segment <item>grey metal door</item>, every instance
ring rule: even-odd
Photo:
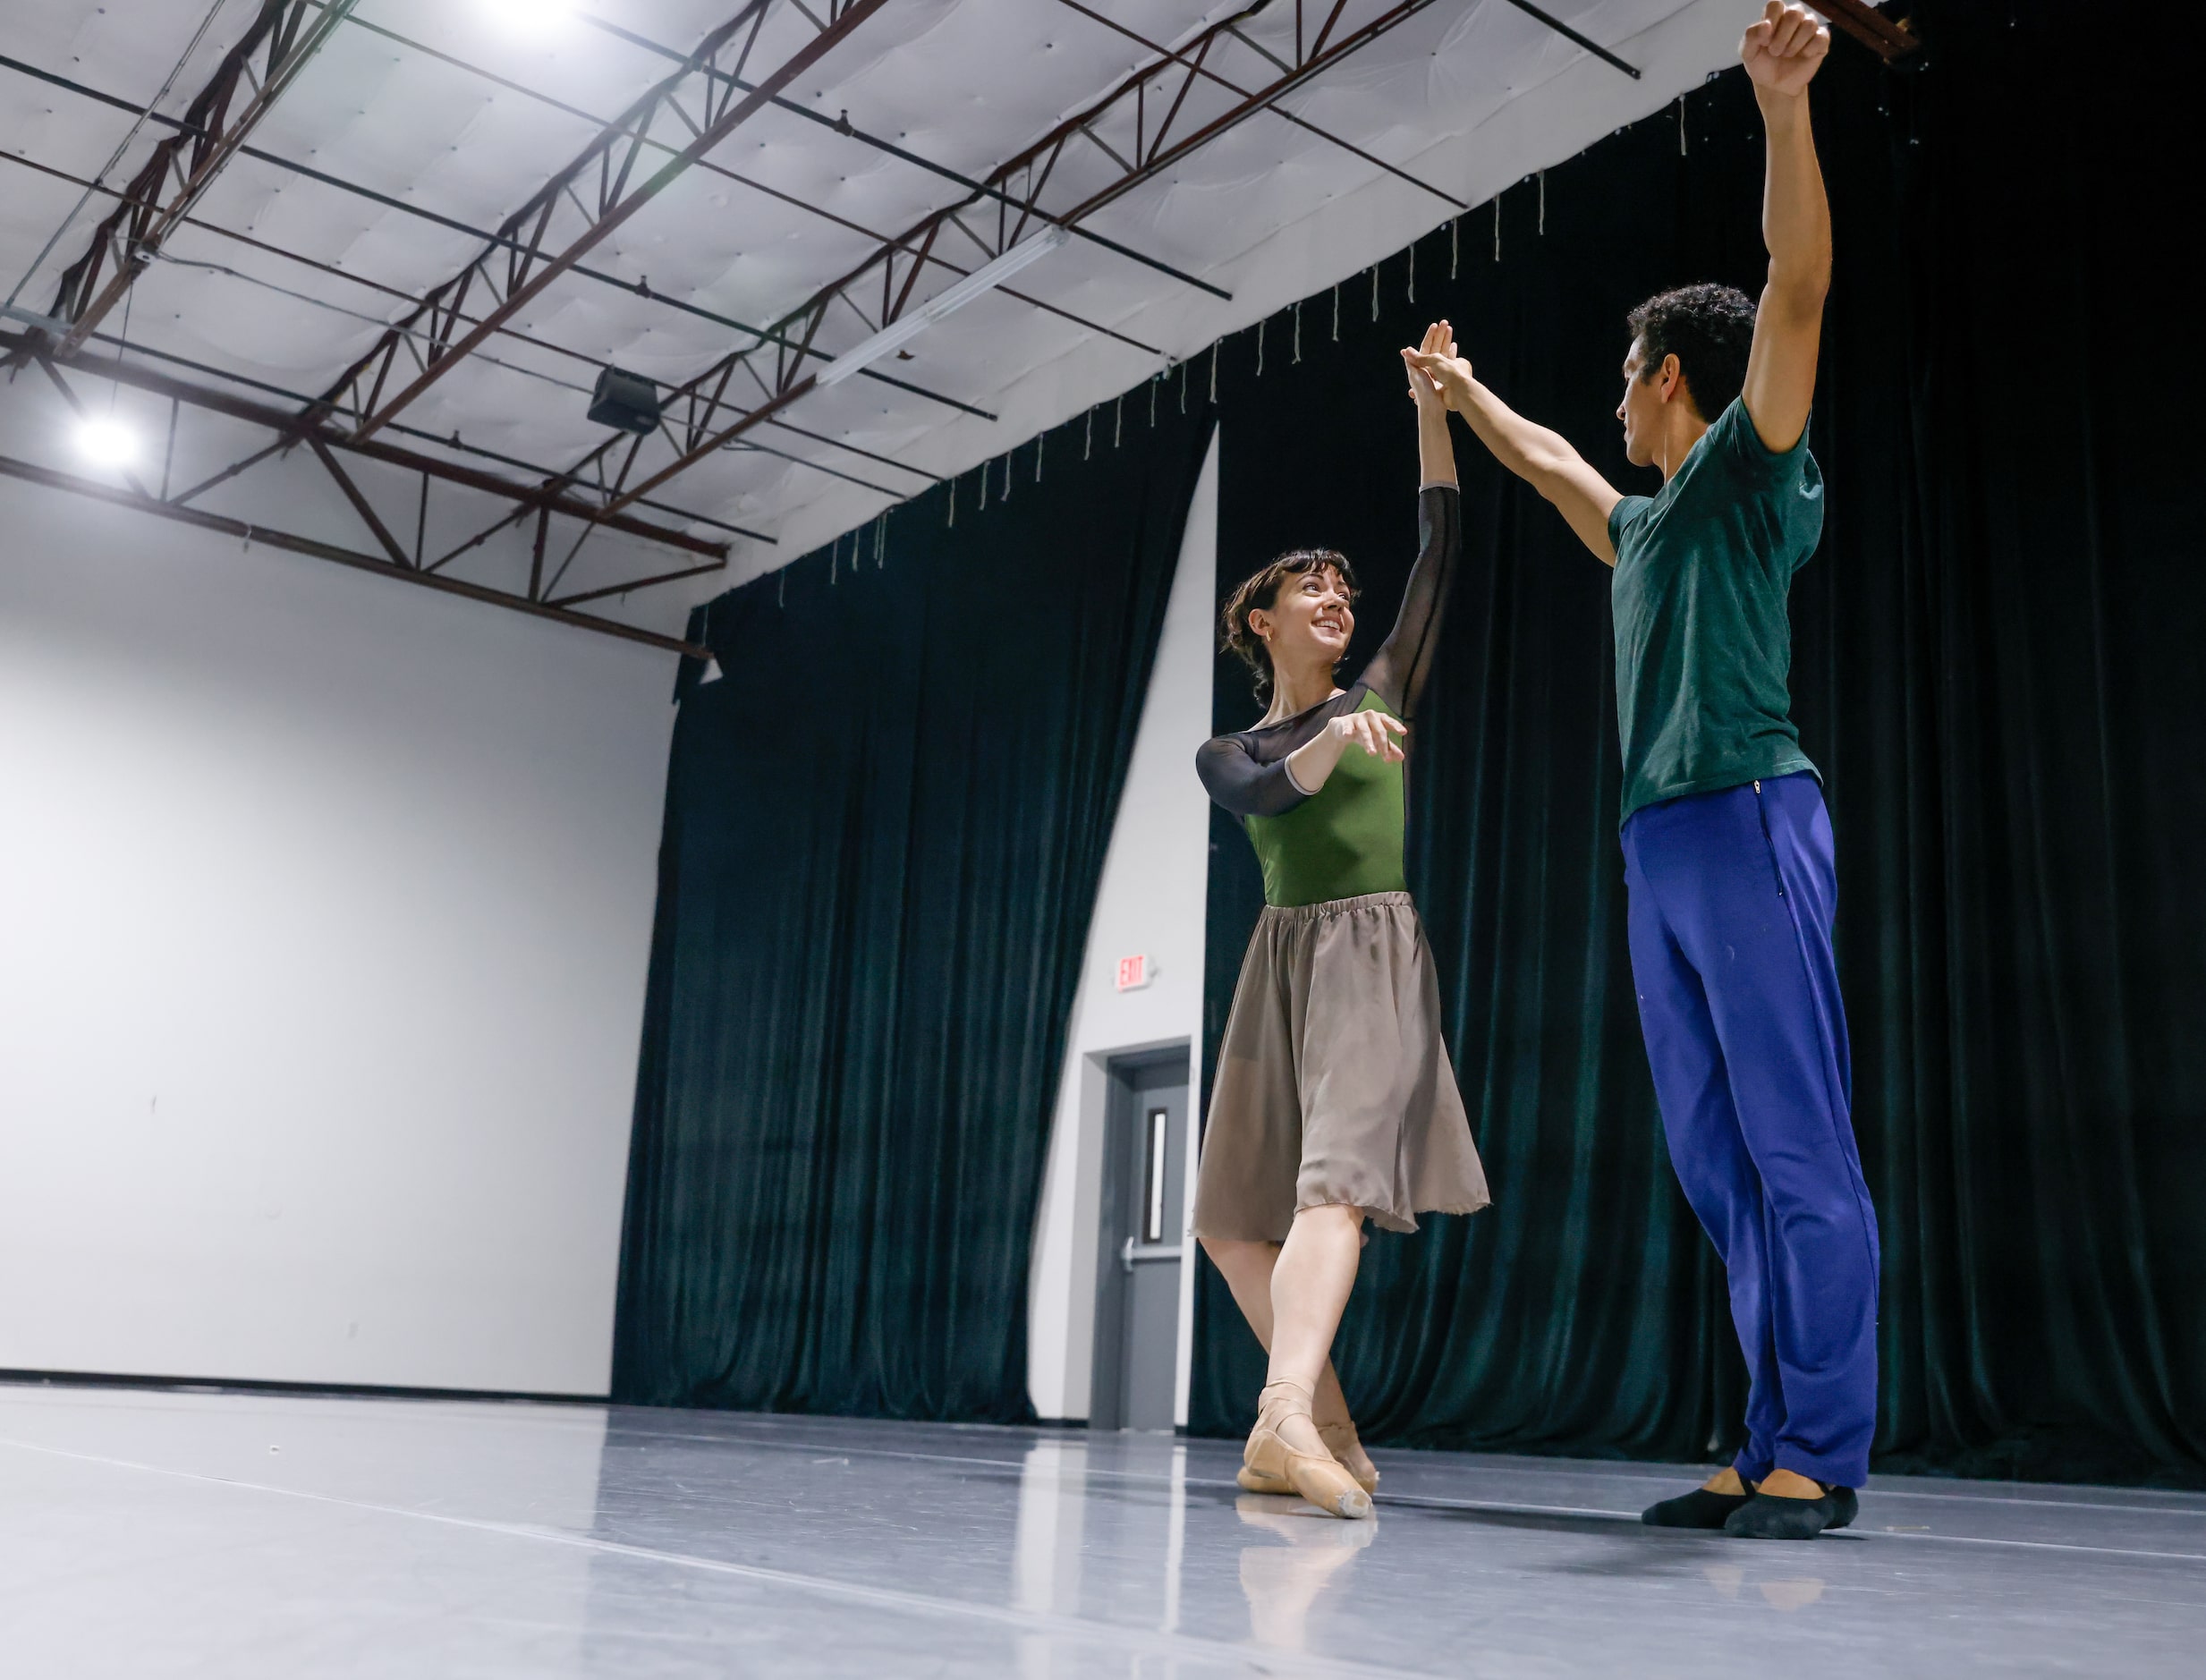
[[[1090,1420],[1091,1428],[1169,1430],[1175,1424],[1188,1111],[1187,1051],[1184,1048],[1112,1062],[1110,1072]]]

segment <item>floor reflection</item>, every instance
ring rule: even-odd
[[[1818,1602],[1825,1593],[1827,1582],[1820,1576],[1790,1575],[1757,1579],[1752,1584],[1763,1601],[1772,1608],[1789,1614]],[[1712,1564],[1703,1566],[1702,1574],[1723,1599],[1739,1600],[1747,1583],[1747,1572],[1744,1565]]]
[[[1314,1605],[1353,1565],[1358,1554],[1378,1538],[1379,1520],[1345,1521],[1327,1515],[1299,1498],[1241,1495],[1235,1508],[1243,1527],[1260,1531],[1270,1538],[1243,1546],[1239,1561],[1240,1582],[1247,1600],[1252,1637],[1261,1645],[1282,1651],[1305,1652],[1308,1618]]]

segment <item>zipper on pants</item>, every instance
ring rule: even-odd
[[[1758,813],[1777,887],[1777,895],[1781,900],[1786,895],[1762,792],[1762,782],[1757,778],[1752,785],[1757,799]]]

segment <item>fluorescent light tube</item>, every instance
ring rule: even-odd
[[[833,361],[815,377],[818,386],[830,386],[840,383],[891,353],[934,323],[994,288],[1070,240],[1070,229],[1054,225],[1008,250]]]

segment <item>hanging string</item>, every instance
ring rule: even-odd
[[[1682,92],[1678,99],[1678,128],[1680,157],[1687,156],[1686,107],[1685,98]]]
[[[1209,401],[1211,405],[1216,405],[1218,402],[1218,371],[1219,347],[1219,342],[1214,340],[1210,360],[1209,383]]]
[[[1493,200],[1493,230],[1494,235],[1493,250],[1494,261],[1498,262],[1501,258],[1501,222],[1502,193],[1498,191]]]
[[[1371,283],[1370,319],[1375,323],[1379,320],[1379,265],[1374,264],[1370,270]]]
[[[1545,206],[1545,170],[1538,171],[1538,230],[1540,235],[1544,236]]]
[[[989,462],[984,462],[980,472],[980,485],[978,505],[979,511],[985,511],[988,505],[989,470],[993,463]]]
[[[1302,302],[1299,299],[1294,306],[1292,364],[1299,364],[1302,359],[1300,331],[1300,322],[1302,308]]]
[[[1149,412],[1149,424],[1152,429],[1156,422],[1156,408],[1158,386],[1162,381],[1162,374],[1152,375],[1150,383]]]
[[[1450,280],[1454,281],[1457,277],[1459,250],[1459,218],[1452,218],[1449,225],[1450,235]]]
[[[785,608],[785,585],[788,567],[785,565],[780,570],[777,575],[777,608]]]
[[[832,587],[836,583],[840,538],[838,534],[831,545],[830,581]]]
[[[1086,461],[1091,458],[1094,409],[1091,407],[1086,415],[1086,426],[1082,460]]]
[[[1043,468],[1043,460],[1047,434],[1043,433],[1037,436],[1037,456],[1035,476],[1035,481],[1039,483],[1042,480]]]
[[[1115,451],[1119,447],[1123,435],[1123,392],[1115,401],[1115,414],[1113,446]]]
[[[885,564],[886,539],[888,522],[888,513],[885,510],[879,517],[877,526],[875,548],[877,570],[882,569]]]
[[[1265,355],[1265,322],[1260,318],[1258,337],[1256,375],[1260,378],[1263,376]]]
[[[957,478],[954,476],[949,479],[948,514],[947,524],[948,528],[954,528],[955,522]]]
[[[1407,286],[1406,297],[1408,302],[1413,304],[1415,301],[1415,267],[1416,245],[1413,241],[1408,251]]]
[[[1337,282],[1333,289],[1332,304],[1332,325],[1331,338],[1334,343],[1339,343],[1340,312],[1340,285]]]
[[[1186,362],[1183,361],[1179,365],[1180,380],[1179,385],[1179,411],[1184,416],[1186,412],[1187,382]]]
[[[1011,496],[1013,485],[1013,469],[1016,448],[1015,445],[1003,456],[1004,481],[999,503],[1007,502]]]

